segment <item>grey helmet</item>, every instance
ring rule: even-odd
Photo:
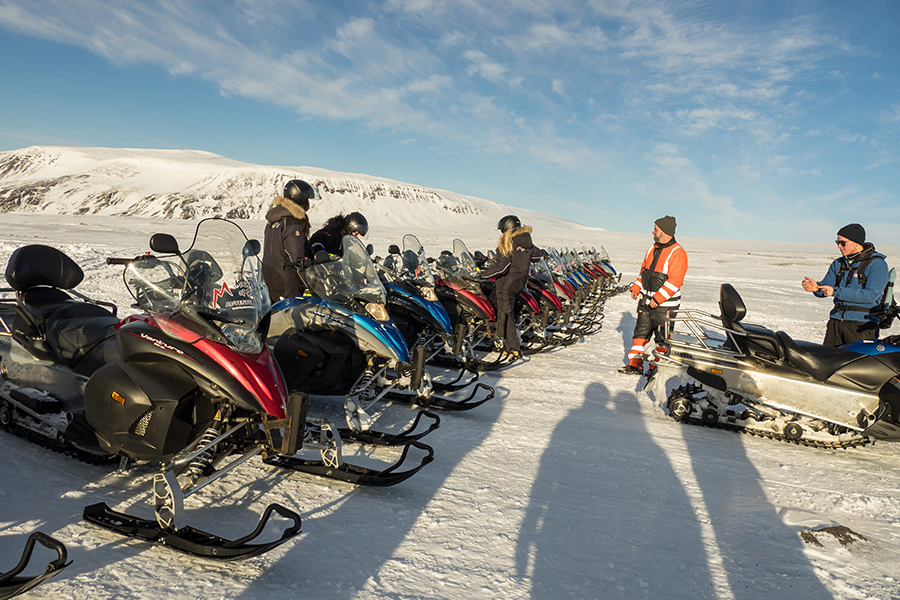
[[[360,212],[352,212],[345,216],[345,231],[348,233],[358,232],[360,236],[364,236],[367,234],[369,227],[367,220]]]

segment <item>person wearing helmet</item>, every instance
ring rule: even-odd
[[[323,227],[310,236],[307,252],[307,258],[312,258],[318,253],[323,251],[332,255],[342,255],[342,240],[345,235],[363,236],[367,234],[369,226],[365,217],[359,212],[352,212],[346,215],[339,214],[327,220]]]
[[[504,335],[505,351],[503,358],[517,359],[522,355],[519,338],[515,325],[515,298],[526,286],[531,262],[539,260],[543,251],[533,245],[531,236],[532,228],[528,226],[522,226],[521,221],[514,215],[508,215],[500,219],[497,226],[501,233],[498,243],[494,265],[482,271],[480,276],[484,279],[495,278],[495,290],[490,294],[498,313],[498,334]]]
[[[302,272],[309,264],[305,258],[310,228],[307,212],[310,207],[310,200],[319,198],[316,188],[302,180],[294,179],[286,184],[282,195],[275,198],[272,206],[266,215],[267,224],[264,235],[263,259],[262,274],[271,298],[275,301],[279,299],[300,296],[306,287],[302,279]]]

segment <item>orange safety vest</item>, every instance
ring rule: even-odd
[[[649,248],[642,263],[640,272],[636,280],[630,288],[633,293],[640,293],[646,302],[653,298],[659,306],[666,307],[680,306],[681,294],[681,289],[688,266],[686,251],[673,239],[670,244],[664,245],[655,244]],[[655,259],[655,249],[661,248],[659,255]]]

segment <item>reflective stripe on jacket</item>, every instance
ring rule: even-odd
[[[673,239],[665,244],[655,244],[649,248],[642,263],[640,272],[636,280],[631,287],[632,293],[640,293],[644,302],[654,299],[659,306],[668,307],[675,307],[680,305],[681,297],[681,289],[688,266],[686,251]]]

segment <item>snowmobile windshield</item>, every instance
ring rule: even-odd
[[[310,266],[306,271],[305,278],[311,292],[318,297],[332,299],[336,301],[357,300],[367,303],[385,304],[387,294],[368,252],[359,239],[351,235],[342,237],[343,255],[340,259]]]
[[[564,261],[557,250],[551,248],[547,259],[547,263],[554,275],[563,277],[568,274],[568,270]]]
[[[479,272],[473,256],[468,250],[464,242],[456,238],[453,243],[453,253],[444,253],[435,260],[435,265],[441,277],[451,283],[460,287],[477,293],[481,293]]]
[[[242,352],[257,353],[262,350],[262,340],[257,329],[260,321],[270,308],[270,301],[267,290],[262,281],[258,242],[250,241],[238,225],[224,219],[205,219],[198,224],[191,248],[178,256],[159,258],[151,257],[132,262],[126,270],[125,283],[142,308],[149,313],[181,312],[195,320],[200,319],[205,323],[213,323],[235,349]],[[161,320],[159,325],[165,329],[165,320]]]
[[[599,259],[601,262],[610,263],[611,261],[610,257],[606,250],[604,246],[601,246],[599,253]]]
[[[529,276],[533,279],[543,284],[553,284],[553,276],[550,267],[545,259],[541,259],[530,264]]]
[[[415,235],[408,234],[403,237],[403,250],[401,254],[402,265],[404,276],[419,286],[435,287],[435,278],[429,264],[423,247]]]

